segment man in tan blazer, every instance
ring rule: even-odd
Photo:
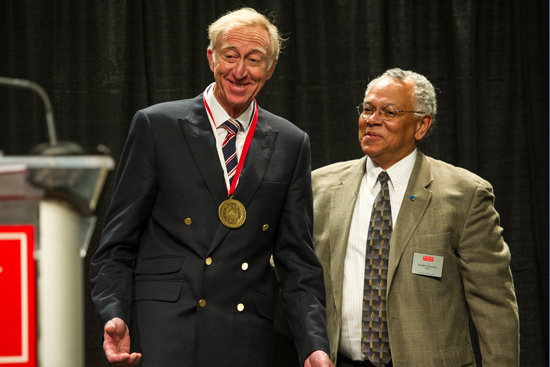
[[[333,164],[314,171],[312,175],[314,199],[314,247],[323,265],[327,297],[328,332],[333,363],[338,367],[361,366],[429,367],[454,366],[475,366],[475,360],[469,334],[468,307],[478,333],[483,366],[519,366],[519,321],[512,277],[509,267],[510,251],[502,237],[498,214],[493,207],[494,199],[491,184],[472,173],[426,156],[417,149],[417,144],[426,136],[433,122],[437,107],[434,88],[426,78],[413,72],[392,68],[368,84],[364,100],[359,107],[359,141],[366,156],[361,159]],[[374,219],[373,205],[382,189],[389,191],[389,198],[383,197],[390,205],[385,207],[387,232],[380,231],[380,238],[389,241],[389,250],[372,242]],[[381,185],[379,179],[387,174],[389,180]]]

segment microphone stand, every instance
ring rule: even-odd
[[[23,79],[4,77],[0,76],[0,85],[5,85],[13,87],[32,90],[38,94],[44,103],[47,126],[49,139],[49,143],[42,143],[38,145],[31,150],[30,154],[49,155],[77,155],[85,153],[84,149],[74,142],[58,142],[56,133],[52,107],[49,96],[41,86],[31,81]]]

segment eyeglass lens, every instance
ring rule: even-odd
[[[397,113],[395,109],[391,106],[384,106],[379,109],[379,113],[381,118],[385,120],[390,120],[396,117]],[[370,118],[376,110],[375,108],[367,104],[360,104],[358,107],[358,111],[360,115],[363,114],[366,118]]]

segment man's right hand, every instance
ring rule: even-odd
[[[136,365],[140,362],[142,355],[139,353],[134,353],[130,354],[130,336],[126,325],[123,320],[117,317],[112,319],[105,324],[104,331],[104,340],[103,347],[108,361],[117,367],[131,367]]]

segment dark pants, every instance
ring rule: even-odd
[[[354,361],[344,355],[340,353],[338,353],[338,359],[337,366],[335,367],[376,367],[373,363],[368,360],[362,361]],[[393,364],[391,360],[390,361],[385,367],[393,367]]]

